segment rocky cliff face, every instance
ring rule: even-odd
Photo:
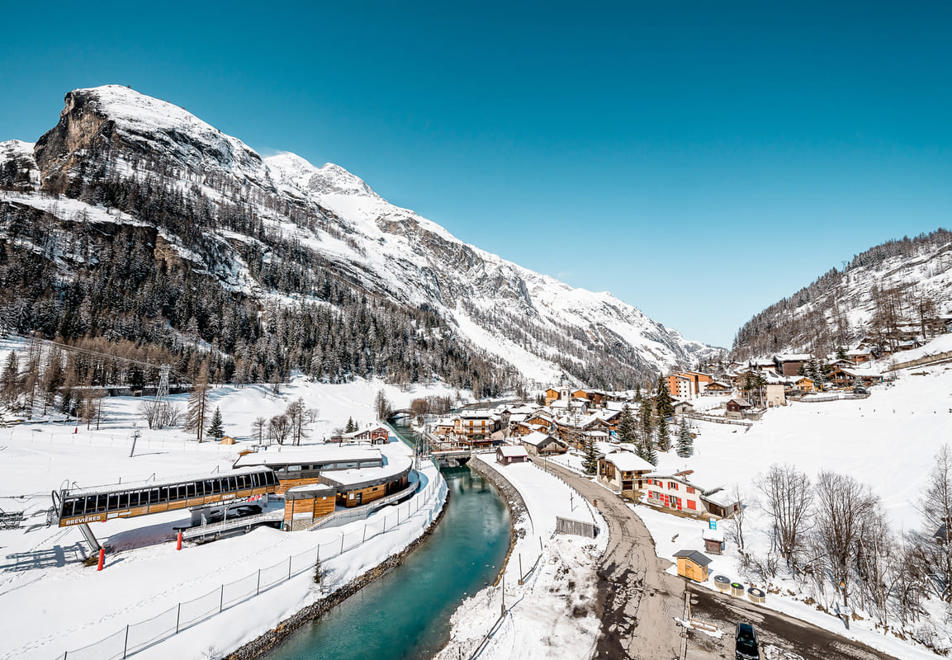
[[[37,141],[31,162],[22,143],[0,143],[0,157],[19,177],[19,192],[0,192],[0,204],[30,207],[74,223],[80,215],[104,223],[141,224],[155,228],[162,263],[182,262],[253,301],[301,299],[330,305],[316,285],[330,277],[362,295],[376,296],[407,308],[434,311],[464,346],[518,370],[530,381],[549,383],[564,372],[578,381],[597,386],[629,386],[655,371],[692,364],[712,350],[697,342],[690,342],[610,294],[575,289],[550,277],[533,272],[460,241],[436,223],[388,203],[359,178],[335,164],[318,167],[291,153],[264,158],[238,139],[226,135],[181,108],[117,85],[69,92],[58,124]],[[266,276],[280,266],[281,278]]]

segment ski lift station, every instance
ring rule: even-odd
[[[337,517],[343,523],[369,514],[380,507],[411,497],[420,482],[409,456],[386,456],[379,448],[331,444],[294,447],[274,447],[242,452],[229,471],[92,487],[66,488],[53,492],[53,514],[60,527],[78,526],[94,552],[101,548],[89,525],[117,518],[130,518],[189,508],[191,524],[175,528],[187,540],[205,540],[226,534],[241,533],[263,524],[290,531],[310,528],[316,525],[332,526]]]

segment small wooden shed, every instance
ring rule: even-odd
[[[708,567],[712,560],[701,552],[693,550],[679,550],[674,556],[677,562],[678,575],[699,582],[703,582],[708,579],[709,571]]]
[[[496,461],[506,466],[512,463],[528,462],[528,454],[524,446],[503,445],[496,448]]]
[[[714,554],[721,555],[725,547],[724,535],[721,530],[713,529],[705,529],[702,534],[705,545],[705,551]]]

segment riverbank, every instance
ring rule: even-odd
[[[477,657],[482,659],[590,657],[596,645],[600,623],[596,611],[597,576],[595,566],[608,541],[605,524],[600,515],[564,482],[530,464],[496,465],[489,456],[471,458],[470,467],[485,475],[503,494],[512,513],[514,540],[507,563],[501,571],[498,583],[465,600],[452,616],[451,640],[436,657],[442,660]],[[594,524],[602,531],[595,539],[555,534],[556,515]]]
[[[396,567],[409,555],[428,540],[445,515],[451,494],[448,490],[444,503],[437,516],[421,535],[399,552],[389,557],[381,563],[358,576],[323,599],[309,605],[259,637],[226,656],[224,660],[253,660],[264,656],[285,641],[302,627],[319,619],[332,609]]]

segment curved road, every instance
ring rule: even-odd
[[[674,617],[684,618],[685,580],[664,572],[671,563],[656,556],[654,542],[642,520],[614,493],[586,478],[546,461],[547,469],[571,485],[590,501],[597,499],[597,507],[609,526],[610,540],[598,569],[602,632],[595,655],[598,659],[633,658],[644,660],[734,658],[734,631],[738,622],[745,621],[755,624],[762,647],[771,646],[775,658],[833,660],[894,660],[892,656],[790,616],[690,584],[687,588],[696,618],[716,624],[725,633],[719,641],[693,630],[682,640],[685,630],[675,623]],[[532,460],[541,467],[542,461]]]
[[[674,616],[681,617],[684,609],[684,584],[681,579],[663,572],[671,563],[656,556],[654,542],[645,525],[620,498],[598,484],[546,461],[548,470],[571,485],[590,501],[597,499],[597,507],[609,526],[610,539],[598,569],[598,592],[602,630],[595,655],[598,659],[633,658],[657,660],[676,660],[681,657],[682,630],[674,620]]]

